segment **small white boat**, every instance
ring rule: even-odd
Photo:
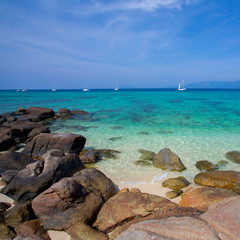
[[[117,87],[113,90],[118,91],[119,91],[119,88]]]
[[[22,92],[26,92],[27,91],[24,87],[24,89],[22,89]]]
[[[89,91],[89,89],[88,88],[84,88],[84,89],[81,90],[85,92]]]
[[[184,83],[184,79],[182,82],[182,87],[180,83],[179,83],[178,87],[178,91],[185,91],[186,89],[186,87]]]
[[[54,92],[56,92],[56,89],[54,88],[51,90]]]

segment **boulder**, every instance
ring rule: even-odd
[[[33,159],[30,157],[28,155],[17,152],[5,152],[0,154],[0,175],[7,170],[17,170],[17,171],[21,170],[27,166],[25,165],[27,165],[33,162]]]
[[[240,226],[239,228],[240,220],[240,216],[239,212],[240,206],[240,196],[237,196],[233,197],[227,198],[219,202],[213,204],[209,206],[209,210],[205,213],[201,215],[201,219],[202,219],[210,225],[218,234],[221,238],[222,239],[236,240],[239,239],[240,235]]]
[[[36,215],[46,229],[61,230],[65,230],[78,223],[91,223],[96,217],[103,204],[118,191],[112,181],[99,171],[95,169],[85,169],[72,176],[74,177],[65,178],[56,183],[33,200],[32,206]]]
[[[39,115],[27,114],[25,115],[21,115],[23,116],[18,117],[17,121],[20,122],[27,122],[25,121],[30,122],[38,122],[42,121],[42,119]]]
[[[174,178],[170,178],[163,181],[162,185],[163,187],[167,187],[174,190],[177,190],[187,187],[190,183],[185,177],[181,176],[180,177]]]
[[[23,115],[27,114],[27,110],[23,108],[20,107],[20,109],[19,107],[15,113],[17,115]]]
[[[49,108],[39,107],[28,107],[27,109],[27,113],[32,115],[36,115],[40,117],[41,119],[42,120],[54,117],[55,115],[54,111],[53,110]]]
[[[27,136],[27,138],[32,138],[40,134],[41,133],[50,133],[50,129],[48,127],[44,126],[43,127],[37,128],[35,128],[32,130],[31,131]]]
[[[4,117],[1,117],[0,115],[0,125],[7,121],[8,120]]]
[[[198,187],[194,187],[190,186],[192,187],[187,188],[183,194],[181,196],[181,200],[179,203],[180,206],[197,208],[198,209],[202,211],[206,211],[207,210],[209,205],[213,203],[218,202],[224,199],[229,197],[236,196],[237,194],[233,192],[228,190],[210,187],[204,187],[200,186]]]
[[[101,159],[101,156],[99,152],[94,150],[90,150],[86,152],[85,153],[85,154],[80,157],[81,162],[84,164],[90,164],[95,163]]]
[[[163,170],[170,169],[168,170],[175,171],[182,171],[186,169],[182,162],[180,158],[168,148],[164,148],[157,154],[155,156],[153,162],[155,167],[160,168]]]
[[[231,171],[218,171],[214,172],[203,172],[196,175],[194,179],[194,182],[200,185],[206,186],[223,188],[230,189],[234,189],[234,185],[239,182],[240,182],[240,174],[239,172]]]
[[[70,110],[65,108],[62,108],[58,110],[57,115],[58,118],[68,118],[72,116],[72,114]]]
[[[180,190],[175,190],[166,192],[166,197],[170,199],[173,199],[180,196],[181,194],[182,196],[183,191],[179,189]]]
[[[141,157],[140,155],[139,159],[145,161],[143,160],[148,160],[153,161],[155,156],[155,153],[151,151],[143,149],[139,149],[137,150],[141,153]]]
[[[46,239],[48,239],[50,240],[50,238],[47,232],[44,228],[43,226],[38,219],[33,219],[35,220],[27,221],[18,226],[17,230],[17,234],[25,238],[28,237],[36,236],[40,236]]]
[[[12,147],[16,145],[16,143],[14,139],[9,136],[5,135],[4,135],[0,133],[0,151],[4,151],[7,150]]]
[[[66,153],[75,153],[79,154],[79,153],[83,148],[85,144],[86,140],[82,135],[70,133],[61,133],[55,134],[41,133],[33,138],[30,142],[28,142],[23,152],[24,153],[29,155],[33,157],[34,158],[38,158],[44,154],[49,150],[53,149],[57,149],[62,151]]]
[[[218,165],[213,164],[210,162],[206,160],[200,160],[202,161],[197,161],[195,165],[200,171],[213,171],[218,169],[219,168]]]
[[[16,235],[16,234],[11,228],[7,226],[4,220],[4,215],[2,214],[0,214],[0,239],[6,240],[10,240],[14,238]]]
[[[226,153],[225,156],[225,157],[235,163],[240,163],[240,151],[230,151]]]
[[[31,203],[32,202],[28,201],[24,203],[19,203],[17,204],[12,208],[7,211],[4,215],[6,224],[11,227],[15,229],[24,222],[27,221],[31,220],[36,217],[35,216],[31,207]]]
[[[148,215],[155,211],[159,211],[159,209],[168,209],[177,208],[177,204],[176,204],[165,198],[145,193],[137,192],[122,192],[117,194],[107,201],[103,206],[97,217],[97,219],[93,226],[98,228],[101,231],[107,233],[111,232],[116,227],[136,218],[140,218]]]
[[[32,199],[52,185],[54,183],[58,181],[64,177],[70,176],[77,171],[83,168],[83,166],[80,160],[76,154],[70,154],[61,152],[63,151],[53,149],[44,154],[41,159],[35,162],[28,165],[22,170],[18,174],[8,185],[1,190],[2,193],[7,195],[12,198],[16,201],[24,201]]]
[[[219,240],[219,238],[207,223],[200,219],[195,218],[191,217],[170,217],[172,218],[149,220],[145,221],[135,224],[130,227],[116,238],[116,240],[126,240],[124,239],[133,240],[158,239],[164,239],[169,240],[167,239],[190,240],[194,239],[201,240]]]
[[[100,232],[94,229],[88,225],[86,224],[81,223],[79,224],[77,223],[68,229],[67,232],[72,238],[72,239],[77,240],[107,240],[109,239],[106,234]]]

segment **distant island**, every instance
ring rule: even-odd
[[[217,81],[206,81],[202,82],[194,83],[187,84],[187,88],[195,88],[216,89],[240,89],[240,81],[227,82]]]

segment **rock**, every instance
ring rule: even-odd
[[[124,193],[119,193],[114,196],[105,203],[102,208],[97,217],[97,219],[93,226],[98,228],[101,231],[106,233],[110,232],[119,225],[121,225],[126,222],[136,218],[144,217],[155,211],[157,211],[160,209],[170,209],[178,206],[174,203],[173,203],[165,198],[145,193],[133,192],[122,192]]]
[[[12,238],[16,236],[16,234],[12,229],[7,226],[4,220],[4,215],[2,214],[0,214],[0,239],[7,240],[9,240],[14,239]]]
[[[116,240],[126,240],[124,239],[133,240],[158,239],[164,239],[169,240],[167,239],[190,240],[194,239],[203,240],[219,240],[218,236],[214,232],[204,221],[196,218],[188,217],[183,217],[179,218],[175,217],[171,217],[171,218],[150,220],[144,221],[133,225],[124,232],[117,237]]]
[[[54,117],[55,115],[54,111],[53,110],[49,108],[39,107],[28,107],[27,109],[27,113],[30,114],[39,116],[41,119],[42,120]]]
[[[149,132],[143,131],[139,132],[136,134],[143,135],[149,135]]]
[[[28,155],[16,152],[5,152],[0,154],[0,174],[1,174],[7,170],[17,170],[17,171],[21,170],[27,166],[25,165],[27,165],[33,162],[33,159],[30,157]]]
[[[7,150],[13,146],[17,145],[16,144],[15,140],[12,138],[6,135],[4,135],[0,133],[0,151],[4,151]]]
[[[240,151],[230,151],[226,153],[225,156],[225,157],[235,163],[240,163]]]
[[[112,239],[114,239],[127,229],[132,225],[142,221],[156,219],[161,219],[171,217],[187,217],[185,216],[192,217],[197,217],[204,212],[201,211],[193,208],[182,207],[176,206],[175,207],[169,208],[167,208],[161,207],[158,211],[154,212],[153,213],[141,218],[137,218],[126,223],[117,227],[109,234],[107,235]]]
[[[48,239],[50,240],[50,238],[47,232],[44,228],[43,226],[38,219],[34,219],[36,220],[27,221],[18,226],[17,230],[17,234],[20,235],[25,238],[28,237],[36,236],[40,236],[46,239]]]
[[[25,115],[20,116],[17,120],[19,122],[39,122],[43,120],[41,117],[42,116],[30,114],[27,114]]]
[[[210,162],[206,160],[200,160],[202,161],[197,161],[195,165],[200,171],[213,171],[218,169],[218,166],[214,164],[213,164]]]
[[[120,137],[116,137],[108,138],[108,140],[113,141],[117,141],[122,139],[122,136],[118,136]]]
[[[23,115],[27,114],[27,110],[23,108],[20,107],[20,109],[19,107],[15,113],[17,115]]]
[[[8,120],[4,117],[1,117],[0,115],[0,125],[7,121]]]
[[[34,128],[27,136],[27,138],[32,138],[40,134],[41,133],[50,133],[50,131],[48,127],[44,126],[39,128]]]
[[[57,115],[58,118],[68,118],[72,116],[72,114],[70,110],[65,108],[62,108],[58,110]]]
[[[218,168],[225,166],[227,163],[228,165],[228,162],[224,160],[219,160],[221,161],[218,161],[216,165],[218,166]]]
[[[190,183],[185,177],[181,176],[176,178],[171,178],[167,179],[164,181],[163,181],[162,185],[163,187],[167,187],[174,190],[177,190],[187,187]]]
[[[209,210],[205,213],[201,215],[201,219],[202,219],[210,225],[218,234],[221,238],[222,239],[236,240],[239,239],[240,235],[240,229],[239,225],[240,221],[240,216],[239,212],[240,206],[240,196],[237,196],[233,197],[227,198],[219,202],[213,204],[209,206]]]
[[[170,199],[173,199],[180,196],[181,194],[182,196],[183,191],[179,189],[179,190],[170,191],[166,192],[166,197]]]
[[[85,111],[76,109],[77,110],[72,110],[72,114],[79,115],[88,115],[89,113]]]
[[[0,202],[0,215],[4,213],[4,211],[5,213],[7,209],[11,207],[11,204],[6,202]]]
[[[67,231],[68,234],[71,235],[72,239],[77,240],[106,240],[110,239],[107,236],[107,235],[97,231],[88,225],[81,223],[80,224],[76,224],[69,228]]]
[[[95,163],[101,159],[101,156],[99,152],[94,150],[91,150],[87,151],[84,155],[80,157],[81,162],[84,164],[90,164]]]
[[[178,156],[169,149],[167,148],[163,148],[159,153],[155,155],[154,160],[153,162],[155,167],[160,168],[163,170],[170,169],[168,170],[175,171],[182,171],[186,169],[181,160]]]
[[[31,203],[29,200],[28,202],[17,204],[12,208],[5,212],[5,221],[7,225],[11,227],[16,229],[19,225],[26,221],[32,220],[35,216],[31,207]]]
[[[179,203],[180,206],[197,208],[198,209],[202,211],[206,211],[207,210],[209,205],[215,202],[218,202],[224,199],[229,197],[236,196],[237,194],[231,191],[230,191],[223,189],[216,188],[210,187],[204,187],[200,186],[198,187],[188,187],[185,191],[181,196],[181,199]]]
[[[155,153],[154,152],[143,149],[138,149],[138,150],[142,155],[138,158],[141,160],[148,160],[153,161],[155,156]]]
[[[83,168],[83,166],[80,160],[76,154],[64,154],[62,151],[53,149],[44,154],[41,159],[37,161],[26,166],[26,168],[20,171],[16,177],[5,187],[1,191],[2,193],[7,195],[12,198],[16,201],[24,201],[32,199],[52,185],[54,183],[58,181],[64,177],[70,176],[77,171]]]
[[[149,161],[145,160],[137,160],[139,161],[134,161],[134,164],[140,166],[149,166],[153,164]]]
[[[33,138],[29,143],[27,143],[26,147],[23,152],[24,153],[33,157],[34,158],[38,158],[44,154],[49,150],[53,149],[57,149],[62,151],[66,153],[75,153],[79,154],[79,153],[83,148],[85,144],[86,140],[82,135],[75,134],[71,133],[63,133],[55,134],[41,133]]]
[[[17,237],[12,240],[49,240],[49,238],[45,238],[41,236],[33,235],[29,237],[25,237],[22,235],[18,235]]]
[[[118,191],[112,181],[99,171],[95,169],[84,169],[76,174],[72,177],[63,179],[53,185],[47,190],[38,196],[33,200],[32,205],[35,213],[43,225],[46,229],[61,230],[65,230],[77,223],[91,223],[96,217],[104,202],[106,201]]]
[[[231,171],[217,171],[215,172],[203,172],[196,175],[194,179],[194,182],[200,185],[214,187],[224,188],[229,189],[233,189],[235,183],[240,182],[240,174],[239,172]]]

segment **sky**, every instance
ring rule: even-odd
[[[0,89],[16,89],[20,88],[33,89],[80,89],[85,87],[92,88],[113,88],[117,85],[120,87],[160,88],[177,86],[183,78],[187,84],[205,81],[235,81],[240,80],[240,0],[234,0],[33,0],[0,0]]]

